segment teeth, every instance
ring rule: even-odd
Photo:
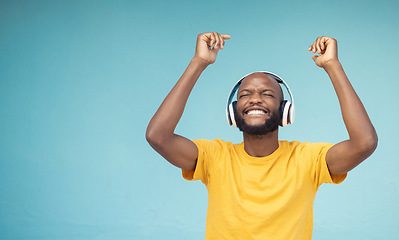
[[[265,112],[261,110],[251,110],[246,114],[250,115],[261,114],[265,114]]]

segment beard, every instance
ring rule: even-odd
[[[279,125],[280,125],[281,119],[280,113],[279,111],[271,112],[270,118],[266,120],[264,124],[254,126],[248,125],[242,117],[235,110],[235,117],[237,125],[240,131],[253,135],[264,135],[270,132],[277,130]],[[270,113],[269,109],[268,110]]]

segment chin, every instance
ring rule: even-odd
[[[266,123],[268,119],[260,118],[257,118],[253,119],[243,119],[246,125],[251,126],[257,127],[258,126],[264,126]]]
[[[237,123],[239,130],[245,133],[252,135],[265,135],[269,133],[276,132],[274,131],[278,130],[279,123],[278,119],[274,117],[268,120],[252,121],[247,121],[250,119],[246,119],[246,120],[241,118]]]

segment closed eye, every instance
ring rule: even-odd
[[[263,93],[262,95],[264,96],[273,97],[275,96],[271,94]]]
[[[263,96],[272,97],[274,98],[274,94],[273,90],[267,89],[266,89],[261,92]]]

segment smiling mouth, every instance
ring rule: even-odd
[[[256,109],[250,109],[245,111],[244,113],[245,115],[254,116],[260,116],[267,115],[269,111],[265,109],[262,109],[258,108]]]
[[[266,112],[263,110],[249,110],[251,111],[247,111],[246,114],[249,115],[266,115]]]

